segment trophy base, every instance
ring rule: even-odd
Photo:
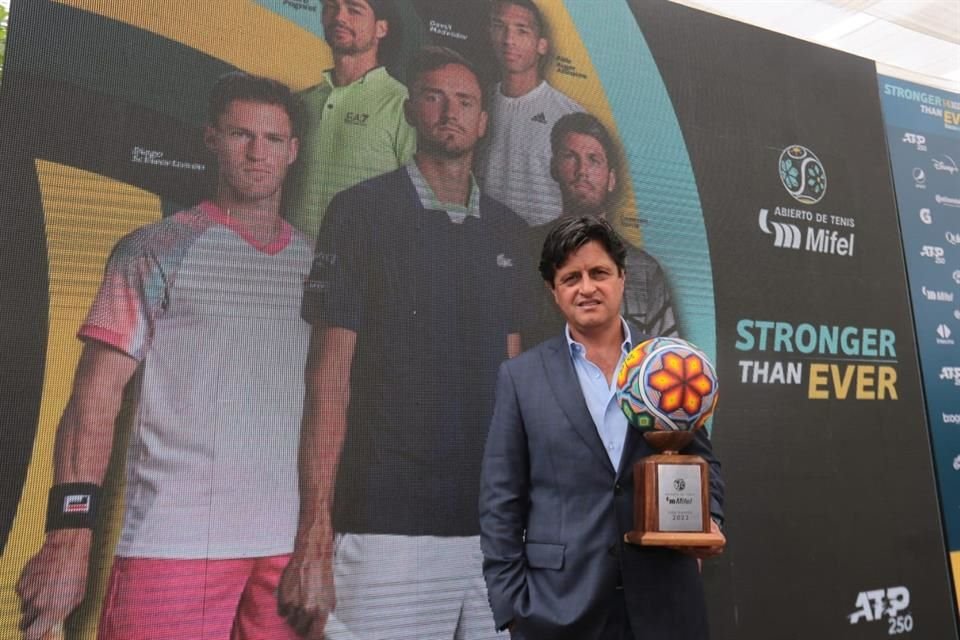
[[[709,547],[720,546],[725,543],[725,538],[722,534],[711,532],[704,533],[698,532],[654,532],[632,531],[624,535],[625,542],[636,545],[647,546],[690,547]]]
[[[672,452],[689,444],[693,437],[693,432],[648,432],[644,436],[654,447],[664,449],[664,453],[648,456],[634,464],[634,528],[623,537],[627,543],[644,546],[658,547],[712,547],[725,545],[723,534],[711,530],[711,517],[709,509],[709,464],[700,456],[679,454]]]

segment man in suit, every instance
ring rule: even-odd
[[[626,421],[615,400],[614,374],[628,351],[646,337],[627,324],[620,315],[625,279],[625,246],[605,219],[589,216],[563,218],[545,238],[539,269],[567,323],[565,332],[499,367],[496,402],[482,465],[480,504],[481,539],[485,577],[497,628],[509,628],[514,639],[700,640],[708,636],[705,602],[697,560],[719,554],[723,547],[677,549],[631,546],[622,537],[633,528],[633,464],[654,451]],[[723,521],[723,482],[707,435],[701,429],[686,452],[704,457],[710,463],[711,528],[718,532]]]

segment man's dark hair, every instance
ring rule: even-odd
[[[395,6],[392,0],[365,0],[373,12],[376,20],[385,20],[392,23],[397,18],[397,14]]]
[[[365,0],[370,7],[376,20],[385,20],[388,24],[388,31],[386,36],[378,42],[377,57],[379,64],[388,64],[400,50],[403,38],[403,25],[399,13],[393,0]]]
[[[589,242],[595,240],[599,242],[618,268],[619,273],[624,273],[627,250],[622,240],[606,219],[594,216],[562,217],[549,231],[544,241],[539,264],[539,271],[543,279],[553,289],[556,272],[566,263],[570,255]]]
[[[532,0],[493,0],[491,4],[491,12],[496,9],[498,5],[505,4],[514,5],[527,10],[532,14],[537,37],[542,38],[549,38],[546,27],[546,23],[540,10]]]
[[[451,49],[440,46],[426,46],[414,54],[408,67],[406,85],[411,98],[414,96],[414,88],[416,83],[422,75],[452,64],[464,66],[474,75],[480,90],[482,107],[485,111],[487,107],[487,95],[486,84],[477,67],[461,54]]]
[[[614,140],[600,120],[591,114],[584,112],[577,112],[563,115],[554,125],[551,131],[551,151],[555,159],[566,134],[575,133],[592,137],[600,143],[604,150],[609,168],[614,172],[618,171],[620,164],[619,150]]]
[[[304,119],[302,106],[298,97],[283,83],[264,77],[252,75],[241,71],[233,71],[220,76],[211,91],[208,106],[208,118],[211,125],[216,126],[220,116],[226,112],[231,102],[238,100],[279,106],[284,109],[290,120],[292,135],[299,138],[303,135]]]

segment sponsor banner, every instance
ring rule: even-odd
[[[494,94],[488,137],[477,151],[477,183],[489,196],[497,187],[534,228],[549,201],[557,179],[551,168],[549,131],[562,111],[589,111],[613,137],[617,183],[608,191],[608,214],[648,268],[627,273],[627,286],[642,303],[626,315],[643,319],[656,292],[680,333],[715,359],[724,390],[711,429],[727,485],[727,553],[703,567],[714,639],[760,640],[788,619],[797,638],[948,637],[956,633],[927,436],[909,295],[937,316],[918,329],[943,360],[923,379],[950,394],[960,385],[960,359],[953,358],[960,322],[958,155],[940,137],[955,124],[953,100],[916,87],[889,90],[925,121],[900,124],[895,139],[910,161],[893,173],[916,200],[905,214],[924,232],[906,253],[927,275],[908,290],[872,63],[659,0],[612,0],[603,5],[569,0],[535,0],[543,16],[542,101],[529,106]],[[81,347],[75,336],[96,293],[115,243],[130,232],[210,197],[220,168],[208,147],[207,96],[218,76],[237,69],[281,80],[308,99],[310,121],[284,194],[285,213],[310,197],[310,184],[345,190],[409,159],[412,148],[392,139],[390,153],[370,151],[405,127],[402,94],[411,55],[424,44],[444,45],[472,59],[490,90],[516,59],[494,46],[490,4],[464,0],[396,0],[390,19],[394,37],[380,79],[400,97],[381,109],[322,83],[337,58],[322,25],[324,9],[366,4],[306,0],[169,0],[162,7],[121,1],[62,0],[15,4],[0,103],[0,139],[4,139],[0,200],[0,306],[19,310],[0,319],[0,447],[6,460],[0,488],[0,635],[18,626],[20,602],[12,589],[26,562],[41,546],[55,432],[71,390]],[[355,357],[350,375],[353,409],[387,400],[424,416],[398,425],[349,423],[345,446],[354,446],[329,494],[339,496],[339,518],[357,521],[386,513],[406,522],[414,509],[460,531],[475,532],[476,478],[484,427],[462,430],[462,423],[487,424],[493,379],[475,380],[476,362],[462,354],[501,324],[481,320],[461,331],[427,325],[420,309],[491,292],[491,281],[536,259],[537,246],[526,256],[480,244],[458,253],[440,246],[417,266],[432,276],[411,285],[396,264],[360,297],[399,301],[366,315],[413,333],[383,352]],[[94,638],[115,547],[137,537],[120,522],[156,508],[138,487],[132,491],[122,470],[131,439],[129,464],[154,463],[152,444],[134,424],[141,385],[131,385],[118,422],[84,605],[66,624],[69,638]],[[185,495],[182,505],[201,505],[181,528],[198,527],[191,540],[213,541],[216,526],[199,524],[221,505],[224,519],[246,514],[263,484],[295,477],[297,461],[291,454],[268,469],[252,468],[224,491],[237,503]],[[244,407],[249,416],[281,413],[253,402],[259,368],[250,366],[250,389],[183,389],[170,406]],[[370,368],[415,364],[431,349],[436,367],[379,386]],[[960,458],[959,408],[954,403],[930,414],[959,441],[943,454],[951,473]],[[496,278],[452,277],[475,255],[485,249]],[[229,427],[198,455],[231,455],[239,439]],[[312,264],[317,273],[335,270],[339,254],[321,248]],[[299,407],[301,393],[291,384],[275,397]],[[316,277],[304,289],[322,298],[331,283]],[[427,436],[422,423],[434,418],[450,430]],[[326,630],[335,638],[351,621],[332,617]],[[64,507],[79,514],[90,502],[78,494]],[[390,227],[391,250],[411,236]],[[338,37],[358,36],[345,13]],[[523,120],[503,136],[507,114],[517,112]],[[251,347],[237,341],[222,352],[233,357]],[[379,450],[378,439],[389,426],[397,437]],[[268,461],[280,438],[267,438],[262,457]],[[326,112],[352,100],[357,104],[326,120]],[[453,390],[446,398],[429,395],[441,383]],[[394,503],[371,504],[401,486]],[[250,532],[277,526],[263,515]],[[317,235],[320,227],[297,221],[305,235]],[[414,241],[398,261],[421,255]],[[391,192],[382,212],[404,202]],[[440,507],[451,502],[463,511],[452,517]],[[514,150],[497,156],[496,139]],[[522,151],[530,164],[509,164]],[[258,514],[277,501],[258,501]]]
[[[879,88],[885,120],[889,123],[907,127],[910,131],[904,131],[901,138],[905,144],[914,145],[918,151],[925,151],[925,134],[939,135],[960,133],[960,94],[950,92],[887,76],[879,76]]]
[[[790,619],[790,637],[857,638],[954,636],[953,608],[927,432],[904,260],[873,64],[687,9],[637,1],[631,3],[669,92],[690,153],[707,231],[715,285],[718,371],[723,389],[714,422],[714,439],[722,456],[728,489],[729,547],[721,563],[705,565],[715,636],[725,638],[764,637]],[[803,603],[804,616],[744,605],[769,598],[774,593]],[[928,192],[948,173],[929,162],[920,166]],[[931,283],[927,287],[937,299],[956,290],[952,285]],[[930,544],[926,558],[904,558],[904,543],[913,551]],[[785,566],[790,580],[768,576],[765,566]],[[943,232],[923,244],[953,249]],[[913,519],[889,528],[891,511]],[[737,70],[728,65],[732,45],[736,51]],[[879,471],[894,463],[898,476]],[[682,29],[661,29],[682,20]],[[951,302],[936,302],[952,313]],[[755,500],[740,501],[747,490]],[[767,49],[776,40],[777,55]]]
[[[960,388],[960,355],[956,335],[960,327],[960,170],[960,95],[880,75],[879,84],[891,161],[899,208],[909,287],[911,292],[928,416],[948,545],[952,551],[960,550],[960,511],[955,506],[960,500],[960,477],[957,473],[960,438],[957,427],[957,399]]]

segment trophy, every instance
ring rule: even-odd
[[[625,535],[625,542],[648,546],[718,546],[724,544],[724,536],[711,531],[710,520],[709,464],[699,456],[682,454],[682,450],[692,442],[696,429],[702,428],[716,406],[718,392],[716,372],[704,353],[690,343],[676,338],[655,338],[639,344],[627,356],[617,375],[618,401],[630,424],[643,432],[643,437],[659,454],[646,457],[634,465],[634,530]]]

